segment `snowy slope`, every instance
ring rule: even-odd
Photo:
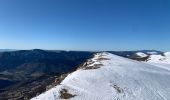
[[[136,55],[143,58],[143,57],[147,57],[148,55],[142,52],[137,52]]]
[[[170,64],[170,52],[166,52],[162,55],[150,55],[150,57],[149,57],[147,62],[159,63]]]
[[[170,100],[170,70],[167,69],[162,67],[149,64],[132,60],[114,55],[109,53],[99,53],[94,56],[94,58],[85,63],[83,67],[76,71],[70,74],[63,80],[61,84],[38,96],[30,100],[63,100],[62,98],[62,94],[70,95],[73,96],[68,99],[71,100]],[[64,90],[65,92],[62,91]]]

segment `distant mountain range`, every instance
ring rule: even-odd
[[[14,49],[0,49],[0,52],[5,52],[14,51],[18,51]]]

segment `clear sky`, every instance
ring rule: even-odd
[[[166,51],[170,51],[170,0],[0,0],[0,48],[3,49],[7,48],[10,49],[32,49],[37,48],[41,49],[76,50],[130,50],[149,49],[153,49]]]

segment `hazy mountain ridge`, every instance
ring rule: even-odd
[[[15,49],[0,49],[0,52],[8,52],[15,51],[19,51]]]

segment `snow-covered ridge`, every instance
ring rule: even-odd
[[[142,52],[139,52],[135,53],[135,54],[131,56],[131,60],[132,59],[140,61],[148,62],[155,63],[170,64],[170,52],[161,53],[155,52],[145,52],[147,53]]]
[[[68,75],[61,83],[61,84],[38,96],[30,100],[61,100],[65,99],[74,100],[170,100],[170,70],[168,70],[162,67],[156,66],[141,62],[136,61],[121,57],[108,53],[99,53],[94,56],[94,57],[84,64],[81,68],[74,72]]]
[[[166,52],[162,55],[150,55],[147,61],[147,62],[160,63],[170,64],[170,52]]]

